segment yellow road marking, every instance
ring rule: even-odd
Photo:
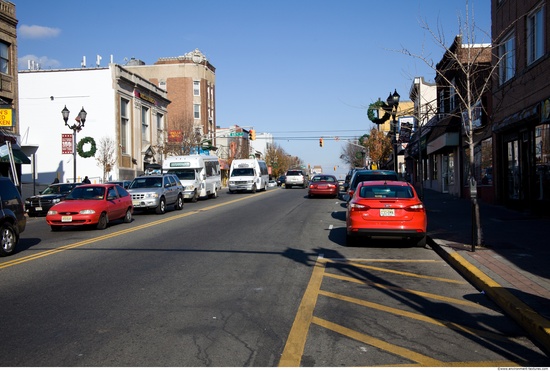
[[[506,336],[491,332],[475,329],[448,321],[442,321],[423,315],[403,310],[397,309],[387,306],[347,296],[329,292],[323,290],[319,290],[319,294],[325,296],[352,303],[365,307],[382,311],[428,323],[460,331],[468,334],[505,341],[511,341]]]
[[[313,323],[348,337],[383,350],[387,352],[395,354],[399,356],[413,361],[418,363],[418,365],[423,366],[437,367],[444,366],[444,362],[439,361],[430,357],[421,354],[399,346],[393,345],[384,341],[339,325],[329,321],[314,317],[313,319]]]
[[[329,273],[325,273],[325,276],[328,277],[344,281],[371,286],[391,291],[396,291],[408,293],[423,297],[434,299],[440,301],[466,306],[470,306],[476,308],[483,308],[483,306],[479,304],[466,300],[453,298],[429,293],[420,291],[412,290],[396,286],[379,284],[368,280],[362,280],[350,277],[334,274]]]
[[[123,235],[139,230],[149,228],[164,223],[197,214],[198,213],[229,205],[234,203],[243,201],[250,198],[259,196],[265,193],[257,193],[241,198],[209,206],[196,210],[178,214],[142,225],[118,231],[97,237],[81,241],[52,249],[2,263],[0,263],[0,269],[4,269],[13,266],[21,264],[62,252],[93,243]]]
[[[325,262],[323,258],[319,258],[315,264],[310,281],[307,287],[301,302],[295,319],[290,332],[281,357],[279,363],[279,367],[299,367],[301,360],[310,324],[313,318],[313,314],[321,284],[324,270]]]

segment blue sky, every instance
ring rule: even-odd
[[[102,67],[109,63],[111,54],[115,63],[125,64],[125,60],[134,57],[152,65],[158,58],[178,56],[199,48],[216,68],[217,125],[227,127],[232,125],[253,126],[258,133],[272,133],[276,142],[290,154],[301,158],[305,164],[321,165],[326,172],[344,174],[348,167],[338,160],[346,141],[370,131],[372,124],[366,116],[369,104],[397,89],[403,100],[407,99],[412,79],[419,75],[432,82],[435,74],[421,59],[406,56],[399,51],[404,48],[439,62],[444,51],[420,25],[425,21],[431,30],[444,36],[448,47],[468,15],[478,29],[475,42],[490,42],[490,0],[396,0],[392,2],[364,0],[203,0],[109,1],[99,0],[87,2],[63,0],[42,1],[30,0],[11,0],[15,4],[18,23],[18,55],[21,69],[26,69],[29,58],[39,62],[42,69],[80,67],[82,57],[86,56],[88,66],[95,64],[96,55],[102,55]],[[319,137],[325,137],[324,148],[319,147]]]

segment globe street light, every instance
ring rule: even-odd
[[[77,169],[76,165],[77,151],[76,146],[77,148],[76,133],[83,129],[86,119],[87,113],[82,106],[82,108],[78,115],[75,119],[75,123],[71,125],[68,124],[68,122],[70,111],[65,106],[61,113],[66,126],[73,131],[73,162],[74,180],[75,184],[77,180]]]
[[[394,92],[392,95],[391,91],[386,101],[388,110],[391,114],[392,118],[392,137],[393,159],[394,170],[397,174],[398,171],[397,152],[397,125],[396,116],[400,98],[400,96],[394,88]]]

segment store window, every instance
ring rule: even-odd
[[[142,141],[145,142],[149,142],[150,140],[150,133],[149,126],[150,128],[149,108],[144,106],[142,106],[141,111],[141,127]]]
[[[121,99],[120,116],[120,141],[122,154],[129,154],[129,121],[130,121],[128,108],[129,106],[129,100],[123,98]]]
[[[515,140],[507,143],[507,172],[508,198],[514,200],[519,199],[520,184],[521,178],[519,163],[519,140]]]
[[[9,45],[5,43],[0,41],[0,72],[5,74],[9,74]]]
[[[481,142],[480,150],[480,167],[481,185],[493,185],[493,158],[492,154],[493,152],[492,137]]]
[[[535,130],[535,152],[536,174],[536,200],[550,200],[550,124],[544,124],[536,127]]]

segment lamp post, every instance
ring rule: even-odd
[[[387,105],[387,110],[391,113],[392,119],[392,137],[393,159],[394,170],[397,174],[398,171],[397,150],[397,125],[396,116],[400,98],[400,96],[394,88],[394,92],[392,95],[391,91],[386,101]]]
[[[87,113],[82,106],[82,108],[78,115],[75,119],[75,123],[71,125],[68,124],[68,121],[70,112],[65,105],[61,113],[66,126],[73,131],[73,160],[74,182],[78,181],[77,180],[77,166],[76,168],[77,150],[76,148],[77,144],[76,137],[76,133],[80,131],[84,126],[86,119]]]

